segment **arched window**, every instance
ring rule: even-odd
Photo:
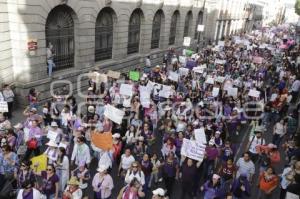
[[[190,29],[192,22],[192,13],[190,10],[187,14],[186,18],[185,18],[184,33],[184,37],[186,37],[190,35]]]
[[[161,10],[160,10],[158,11],[157,11],[155,15],[153,20],[152,31],[151,48],[152,49],[159,48],[159,44],[160,36],[161,26],[163,14]]]
[[[142,14],[141,10],[137,9],[132,13],[129,23],[128,35],[128,39],[127,54],[138,53],[139,51],[140,36],[141,24],[141,18]]]
[[[53,59],[56,66],[52,70],[58,70],[68,68],[74,66],[74,55],[75,51],[74,38],[74,22],[72,17],[73,11],[69,6],[61,5],[54,8],[49,14],[47,18],[46,25],[46,45],[53,44]]]
[[[203,23],[203,13],[201,10],[198,15],[196,26],[195,28],[195,32],[194,39],[197,39],[198,35],[198,30],[197,32],[198,25],[202,25]]]
[[[179,17],[179,11],[175,11],[171,19],[170,33],[169,40],[169,45],[173,45],[175,43],[176,35],[176,29]]]
[[[95,36],[95,61],[99,61],[112,58],[112,54],[113,36],[113,11],[109,8],[104,8],[99,14],[96,21]]]

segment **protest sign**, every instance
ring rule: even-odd
[[[184,37],[183,46],[189,47],[191,42],[191,37]]]
[[[224,46],[225,45],[225,41],[218,41],[218,46]]]
[[[159,91],[159,95],[160,97],[169,98],[170,96],[171,94],[172,96],[172,90],[171,86],[169,86],[163,85],[162,88],[163,89]]]
[[[149,88],[145,86],[141,86],[139,87],[140,95],[140,99],[141,105],[145,108],[149,108],[150,106],[150,92],[152,92],[148,89]]]
[[[207,143],[205,132],[204,128],[202,127],[203,128],[196,129],[194,130],[195,138],[197,142],[198,143],[204,145]]]
[[[186,63],[186,57],[184,56],[179,56],[179,62],[183,65],[187,64]]]
[[[47,138],[50,140],[54,141],[55,142],[58,135],[58,133],[53,131],[49,130],[47,134]]]
[[[108,105],[105,106],[104,116],[105,116],[114,122],[118,124],[121,124],[122,122],[123,117],[125,113],[125,112],[114,107],[108,104]]]
[[[91,135],[91,141],[94,146],[103,150],[108,150],[112,149],[113,143],[112,135],[111,132],[97,133],[99,132],[92,132]]]
[[[47,167],[47,155],[43,154],[32,158],[31,161],[32,165],[31,163],[31,168],[36,172],[38,172],[45,171]]]
[[[191,55],[195,52],[191,50],[186,50],[185,52],[187,53],[184,55],[191,57],[189,56],[193,56]]]
[[[120,93],[121,95],[130,96],[130,98],[133,94],[133,85],[129,84],[121,84],[120,89]]]
[[[179,67],[179,72],[180,76],[184,76],[188,75],[189,71],[189,70],[190,69],[186,68],[181,67],[180,69]]]
[[[219,95],[219,91],[220,89],[216,87],[213,87],[212,94],[213,97],[217,97]]]
[[[221,64],[222,65],[226,63],[226,60],[224,60],[216,59],[215,62],[215,64]]]
[[[238,89],[239,88],[233,87],[229,87],[227,91],[228,95],[233,97],[237,97]]]
[[[202,25],[198,24],[197,29],[198,32],[203,32],[205,27],[205,26],[201,24]]]
[[[287,192],[286,195],[286,199],[299,199],[300,197],[299,195],[289,192]]]
[[[248,94],[249,96],[257,98],[260,96],[260,91],[254,90],[255,89],[250,89],[250,90]]]
[[[107,74],[107,76],[115,79],[119,79],[120,76],[120,72],[109,70]]]
[[[0,112],[4,113],[7,112],[8,112],[8,103],[5,101],[0,101]]]
[[[214,78],[210,77],[208,77],[205,82],[207,84],[214,84]]]
[[[253,63],[260,64],[262,64],[263,60],[263,58],[258,56],[254,56],[256,57],[253,57]]]
[[[179,78],[179,74],[175,73],[177,72],[170,71],[168,76],[168,80],[169,79],[173,81],[177,82]]]
[[[138,81],[140,78],[140,73],[137,71],[130,71],[129,74],[129,78],[134,81]]]
[[[108,81],[107,76],[106,74],[98,74],[96,78],[97,82],[96,80],[97,83],[102,83],[102,82],[106,83]]]
[[[224,82],[224,86],[223,89],[226,90],[227,90],[233,86],[233,82],[231,80],[227,80]]]
[[[216,82],[223,83],[225,81],[225,77],[221,76],[217,76],[215,80]]]
[[[182,155],[200,162],[203,160],[205,151],[205,145],[201,144],[196,141],[189,140],[184,138],[181,150],[181,155]]]
[[[271,95],[270,101],[273,102],[275,101],[278,96],[278,94],[274,93]]]
[[[196,67],[194,67],[193,70],[195,73],[200,73],[201,75],[204,71],[204,68],[203,68],[200,66]]]

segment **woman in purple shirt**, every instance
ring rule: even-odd
[[[201,187],[201,191],[204,191],[204,199],[214,199],[216,198],[225,199],[226,195],[225,197],[226,194],[224,189],[220,182],[220,176],[216,174],[213,174],[212,178],[205,182],[205,184]]]
[[[43,183],[41,187],[42,192],[46,195],[47,199],[58,199],[59,185],[59,178],[56,174],[55,168],[53,164],[48,164],[46,171],[36,172],[34,173],[37,175],[41,176],[43,180],[42,181]]]
[[[216,165],[216,163],[219,153],[217,148],[216,148],[214,140],[210,140],[208,145],[205,150],[205,158],[203,162],[203,169],[204,179],[207,179],[208,177],[214,169]]]

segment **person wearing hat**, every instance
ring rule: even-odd
[[[60,142],[63,135],[61,134],[63,134],[62,129],[59,128],[57,122],[53,121],[52,120],[50,127],[51,128],[48,128],[47,134],[50,134],[51,134],[51,135],[56,137],[54,141],[57,143],[59,143]],[[46,137],[50,138],[49,137],[50,135]]]
[[[72,178],[68,181],[67,185],[68,183],[68,185],[65,190],[63,194],[63,195],[62,199],[82,199],[82,191],[79,187],[80,184],[76,177],[70,177]]]
[[[164,189],[160,188],[156,188],[158,189],[153,190],[152,193],[153,194],[152,199],[165,199],[165,193]]]
[[[254,163],[258,160],[259,154],[258,148],[263,145],[265,145],[265,140],[262,136],[263,130],[261,127],[256,127],[256,129],[254,131],[254,135],[251,137],[250,138],[246,148],[247,150],[248,148],[251,156],[251,158]]]
[[[38,199],[42,197],[42,195],[39,190],[38,191],[35,187],[34,189],[34,183],[30,180],[26,179],[28,180],[25,180],[22,184],[22,189],[19,190],[17,197],[17,199],[25,199],[29,198]]]
[[[58,146],[55,141],[51,140],[47,143],[46,144],[48,147],[44,153],[48,158],[48,162],[51,164],[57,161],[58,153]]]
[[[106,165],[100,165],[98,169],[96,170],[98,171],[95,175],[93,179],[92,183],[94,194],[94,199],[111,199],[112,190],[114,187],[114,185],[112,177],[107,173],[107,169],[108,169]]]

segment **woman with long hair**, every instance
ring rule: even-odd
[[[69,178],[69,159],[67,155],[66,154],[66,149],[62,147],[59,147],[58,151],[58,155],[56,163],[57,172],[56,172],[59,177],[60,175],[59,190],[62,191],[64,190],[66,185]]]

